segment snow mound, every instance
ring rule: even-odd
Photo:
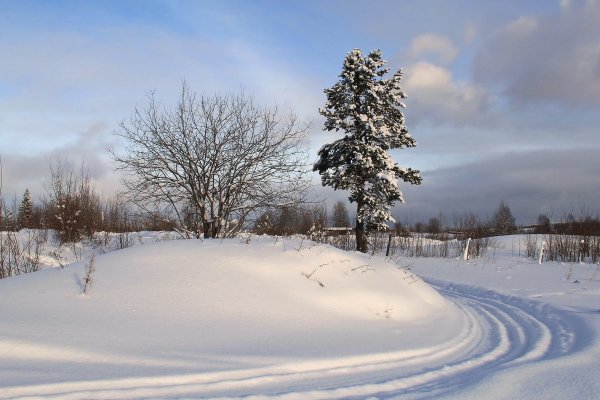
[[[146,244],[96,257],[93,287],[85,295],[81,295],[87,260],[61,269],[49,269],[0,281],[3,300],[0,304],[0,352],[4,362],[0,362],[0,387],[63,381],[219,371],[257,367],[308,360],[350,357],[428,347],[449,340],[462,326],[455,307],[411,272],[382,258],[344,251],[307,241],[270,238],[252,238],[249,244],[240,239],[217,241],[183,240]],[[433,328],[438,323],[446,327],[442,332]]]

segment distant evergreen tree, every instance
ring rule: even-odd
[[[350,191],[349,201],[357,203],[356,232],[357,250],[367,252],[367,236],[370,231],[387,229],[386,221],[394,222],[390,210],[396,201],[403,201],[398,185],[398,179],[414,184],[421,184],[421,178],[417,170],[399,167],[389,155],[388,150],[416,146],[416,142],[410,135],[404,124],[405,119],[401,109],[405,107],[402,101],[406,96],[400,87],[402,72],[398,71],[389,79],[383,79],[389,68],[384,68],[386,62],[382,58],[380,50],[374,50],[364,58],[360,49],[355,49],[346,55],[339,81],[332,87],[325,90],[327,101],[325,108],[319,111],[326,119],[324,128],[328,131],[343,131],[345,137],[325,145],[318,151],[319,159],[314,166],[314,170],[320,173],[323,186]]]
[[[28,189],[26,189],[23,195],[23,198],[18,211],[18,224],[20,228],[31,228],[31,223],[33,211],[33,205],[30,193]]]

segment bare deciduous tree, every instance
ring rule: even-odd
[[[338,201],[333,205],[332,220],[332,227],[349,227],[350,225],[349,213],[344,201]]]
[[[501,201],[492,218],[491,224],[496,234],[510,234],[516,230],[515,220],[507,203]]]
[[[551,221],[550,220],[548,216],[544,214],[540,214],[537,220],[537,224],[535,228],[535,233],[550,233],[552,229]]]
[[[439,217],[433,217],[431,218],[430,218],[426,228],[429,233],[436,234],[440,233],[442,230],[442,224]]]
[[[486,236],[486,230],[483,223],[479,219],[475,214],[465,211],[462,215],[454,211],[454,228],[458,230],[460,239],[472,238],[472,239]]]
[[[120,153],[112,152],[113,156],[123,174],[123,182],[132,201],[147,210],[168,209],[179,227],[188,233],[202,231],[205,237],[229,236],[236,233],[255,212],[272,206],[295,202],[309,183],[306,177],[306,152],[302,145],[308,126],[300,124],[292,113],[283,116],[275,109],[257,107],[252,98],[243,93],[235,95],[197,95],[189,90],[184,83],[178,103],[174,109],[168,109],[159,105],[151,93],[147,107],[143,110],[136,109],[131,119],[121,124],[117,135],[124,139],[124,151]]]
[[[296,234],[308,234],[322,231],[326,224],[327,218],[327,213],[323,205],[318,203],[312,205],[304,204],[293,204],[269,209],[262,213],[260,217],[255,221],[253,229],[255,233],[282,236],[286,236]]]

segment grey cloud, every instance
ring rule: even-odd
[[[424,180],[422,186],[403,186],[406,203],[397,207],[395,215],[399,215],[404,220],[424,219],[437,215],[440,211],[450,217],[454,211],[461,213],[469,210],[485,219],[490,217],[502,199],[507,202],[519,223],[533,223],[541,212],[559,220],[567,212],[579,213],[582,205],[596,213],[600,212],[597,201],[600,196],[600,161],[597,150],[566,150],[542,151],[508,153],[485,160],[454,167],[423,172]]]
[[[600,2],[589,1],[585,3],[561,8],[556,14],[537,17],[521,17],[505,26],[482,45],[474,61],[474,75],[477,80],[493,87],[498,87],[518,104],[540,102],[595,107],[600,104],[600,19]]]
[[[83,164],[89,176],[94,182],[98,189],[108,194],[116,190],[118,185],[115,176],[111,173],[114,168],[108,154],[107,149],[114,144],[114,140],[105,123],[99,122],[91,124],[87,129],[77,133],[76,139],[46,152],[34,154],[22,154],[8,153],[2,154],[3,178],[2,194],[5,199],[10,199],[15,196],[19,197],[28,187],[35,198],[44,196],[44,185],[50,177],[49,164],[59,160],[72,162],[76,168]]]

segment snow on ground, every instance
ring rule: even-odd
[[[500,248],[485,259],[468,260],[409,258],[388,259],[343,251],[299,239],[253,238],[218,241],[181,240],[156,243],[147,232],[132,242],[137,246],[95,257],[94,285],[86,295],[80,294],[91,249],[74,247],[73,253],[80,262],[0,281],[0,398],[87,398],[110,399],[155,398],[314,398],[583,399],[599,398],[600,382],[594,378],[600,364],[600,273],[595,265],[548,263],[543,265],[515,255],[513,239],[499,239]]]
[[[412,269],[449,298],[460,304],[465,304],[474,296],[482,296],[487,299],[482,303],[496,303],[491,307],[503,310],[506,316],[515,317],[514,307],[524,309],[526,318],[534,318],[526,324],[508,322],[508,339],[514,343],[518,337],[536,335],[551,343],[548,347],[540,347],[544,354],[522,363],[510,363],[500,368],[491,368],[490,373],[478,377],[475,383],[465,382],[452,392],[440,398],[457,399],[600,399],[600,381],[598,377],[600,366],[600,265],[552,262],[545,262],[539,266],[537,261],[523,256],[524,238],[517,236],[497,238],[498,246],[487,258],[466,261],[435,259],[396,259],[399,264],[413,264]]]

